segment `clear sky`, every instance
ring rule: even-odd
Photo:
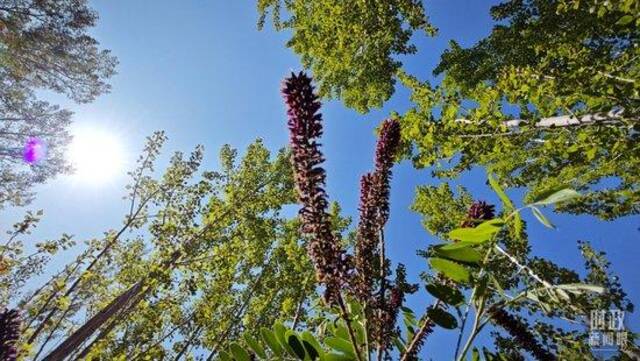
[[[119,58],[118,74],[112,79],[113,91],[90,104],[78,105],[54,98],[74,111],[75,128],[98,127],[118,134],[126,146],[129,165],[137,157],[146,136],[162,128],[169,137],[163,157],[163,163],[176,150],[189,151],[197,144],[206,145],[206,168],[217,168],[217,150],[226,142],[241,150],[259,136],[273,151],[286,145],[288,136],[285,124],[284,106],[279,91],[281,79],[290,71],[300,69],[298,58],[284,45],[289,35],[275,32],[268,26],[260,33],[256,27],[255,0],[173,0],[135,1],[114,0],[93,2],[101,20],[93,32],[98,40]],[[596,249],[606,250],[632,301],[640,302],[640,272],[636,262],[640,257],[640,218],[630,217],[607,223],[585,216],[550,215],[558,230],[547,230],[527,214],[533,255],[547,257],[568,268],[582,269],[582,260],[576,247],[576,240],[589,240]],[[372,129],[393,110],[402,111],[409,107],[407,91],[400,89],[384,108],[363,116],[342,106],[339,102],[324,103],[325,132],[323,141],[330,198],[340,202],[346,214],[356,216],[360,176],[371,168],[375,139]],[[119,226],[127,206],[121,199],[126,178],[124,174],[102,185],[82,184],[69,177],[62,177],[38,188],[38,199],[27,209],[45,209],[45,218],[31,239],[54,238],[64,232],[74,234],[78,240],[101,236],[105,230]],[[449,40],[454,38],[463,45],[469,45],[490,32],[491,22],[488,12],[491,2],[475,0],[424,0],[433,24],[440,29],[439,37],[419,40],[419,54],[405,59],[407,71],[422,78],[431,77],[431,71]],[[406,162],[395,167],[391,194],[392,213],[387,232],[389,253],[393,261],[405,263],[412,277],[426,269],[425,261],[414,252],[438,241],[422,229],[419,216],[410,211],[415,187],[422,184],[435,184],[428,170],[416,171]],[[424,352],[435,360],[451,360],[451,341],[456,331],[439,330],[426,341]],[[478,169],[450,183],[466,185],[476,198],[499,203],[485,183],[484,171]],[[431,300],[423,289],[409,301],[418,314]],[[636,331],[640,330],[640,317],[628,314],[626,323]],[[24,210],[9,210],[3,219],[16,219]],[[519,193],[511,193],[517,201]]]

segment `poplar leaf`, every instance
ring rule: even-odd
[[[448,260],[440,258],[430,258],[429,262],[432,268],[442,273],[447,277],[454,281],[459,282],[468,283],[470,280],[470,274],[468,270],[463,266],[455,262]]]
[[[549,228],[555,229],[555,227],[544,215],[539,209],[535,207],[531,207],[533,213],[536,218],[545,226]]]

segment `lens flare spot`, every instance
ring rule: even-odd
[[[30,165],[35,164],[41,161],[45,158],[46,154],[46,145],[44,141],[37,137],[30,137],[25,144],[23,151],[23,160]]]

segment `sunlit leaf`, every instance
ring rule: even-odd
[[[580,193],[570,188],[561,188],[563,189],[553,191],[553,193],[549,194],[551,191],[542,194],[532,202],[532,204],[541,205],[548,205],[567,201],[579,197]]]
[[[501,219],[496,219],[492,220],[486,221],[473,228],[457,228],[448,233],[449,238],[455,240],[473,244],[481,244],[491,239],[498,232],[499,232],[504,223]]]
[[[470,274],[468,270],[463,266],[455,262],[448,260],[440,258],[433,257],[429,258],[429,262],[432,268],[442,273],[447,277],[454,281],[459,282],[468,283],[470,280]]]
[[[546,227],[554,229],[555,227],[544,215],[538,208],[532,206],[531,209],[534,215],[538,221],[542,223]]]
[[[278,341],[276,337],[272,331],[268,329],[263,327],[261,330],[261,335],[264,341],[274,354],[278,355],[282,355],[283,351],[282,347]]]
[[[231,352],[233,356],[236,361],[249,361],[251,360],[249,355],[247,351],[237,343],[231,343],[229,347]]]
[[[234,358],[226,352],[222,350],[221,350],[218,355],[218,359],[222,361],[234,361]]]
[[[245,341],[247,344],[256,355],[261,358],[266,359],[266,353],[264,349],[257,340],[247,333],[243,334]]]
[[[354,356],[353,345],[348,341],[344,339],[335,337],[326,337],[325,340],[325,344],[335,350],[343,353],[346,355]]]
[[[433,248],[435,252],[439,257],[461,262],[468,263],[476,264],[480,262],[483,256],[479,252],[474,249],[470,247],[466,247],[454,249],[453,250],[445,248],[441,246],[437,246]]]

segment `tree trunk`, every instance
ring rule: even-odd
[[[84,342],[100,327],[116,314],[127,306],[131,300],[137,296],[141,291],[143,287],[143,282],[137,282],[126,291],[111,302],[108,306],[104,308],[77,330],[43,359],[43,361],[62,361]]]

